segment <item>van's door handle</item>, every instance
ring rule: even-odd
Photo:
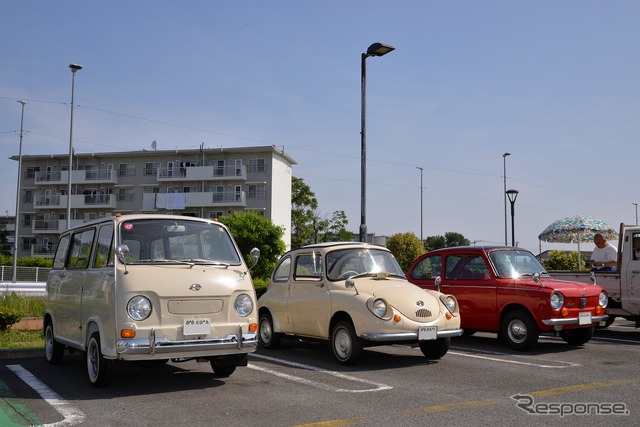
[[[320,283],[316,284],[317,287],[324,287],[324,283],[322,282],[318,282]]]
[[[640,271],[638,270],[632,270],[632,273],[635,274],[640,274]]]

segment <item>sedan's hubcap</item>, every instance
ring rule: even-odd
[[[348,357],[351,351],[352,342],[351,344],[351,338],[347,332],[341,329],[335,333],[336,335],[334,339],[334,345],[336,352],[339,356],[339,357],[343,359]]]
[[[523,322],[519,320],[515,320],[511,322],[509,329],[509,335],[512,341],[519,343],[523,342],[527,336],[527,329]]]

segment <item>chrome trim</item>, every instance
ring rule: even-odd
[[[116,342],[116,354],[123,355],[164,354],[179,353],[201,352],[208,351],[215,352],[223,350],[230,350],[234,352],[238,350],[244,350],[249,353],[256,350],[258,342],[258,337],[256,333],[246,334],[231,334],[221,338],[213,338],[198,340],[181,340],[171,341],[165,338],[153,338],[156,332],[153,332],[149,339],[144,338],[132,339],[121,339]]]
[[[362,334],[361,338],[368,341],[378,341],[382,342],[387,341],[418,341],[418,333],[409,332],[407,333],[378,333]],[[463,333],[463,329],[452,329],[448,330],[437,330],[437,338],[454,337],[461,336]]]
[[[548,326],[565,325],[579,325],[579,318],[575,317],[573,318],[551,319],[543,319],[542,322],[543,324]],[[598,323],[607,319],[609,315],[603,315],[599,316],[591,316],[591,324]],[[585,326],[587,325],[582,325]]]

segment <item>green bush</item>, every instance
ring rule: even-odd
[[[10,326],[17,322],[21,319],[21,315],[19,311],[13,308],[5,306],[0,306],[0,331],[7,331]]]
[[[263,294],[266,292],[268,285],[269,280],[268,279],[260,278],[253,278],[253,282],[257,298],[258,298]]]

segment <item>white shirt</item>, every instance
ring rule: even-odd
[[[617,261],[617,248],[609,243],[603,248],[595,247],[591,255],[590,260],[597,262],[604,262]]]

